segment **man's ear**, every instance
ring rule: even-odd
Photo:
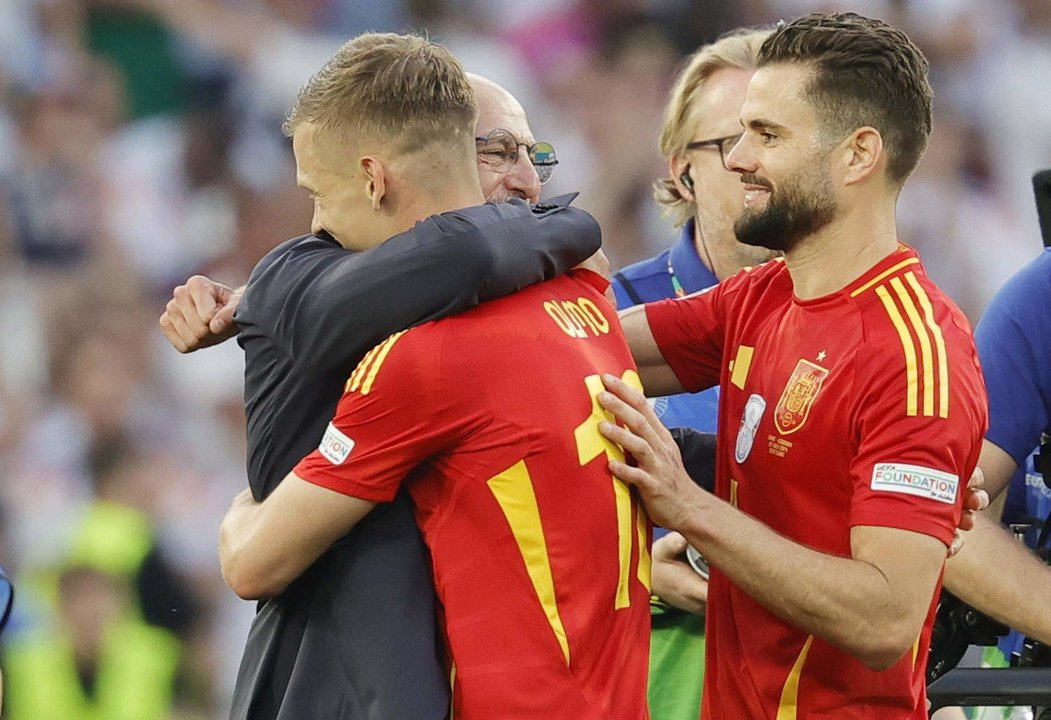
[[[383,164],[378,158],[371,156],[364,156],[360,161],[366,184],[365,190],[373,209],[377,211],[381,209],[382,202],[386,194],[386,170]]]
[[[668,165],[670,174],[672,181],[680,196],[688,202],[694,202],[694,195],[692,177],[689,173],[690,169],[690,164],[687,158],[683,155],[674,155],[669,158]],[[690,182],[684,182],[688,178]]]
[[[844,183],[849,185],[864,181],[871,176],[884,158],[884,150],[882,138],[878,130],[868,126],[857,128],[845,142],[844,151]]]

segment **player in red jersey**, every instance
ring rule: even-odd
[[[921,156],[930,128],[930,93],[923,56],[905,36],[880,22],[847,14],[811,16],[778,28],[764,45],[741,112],[745,134],[726,160],[746,185],[746,205],[734,228],[742,241],[784,251],[785,258],[736,275],[707,293],[627,311],[623,320],[647,390],[655,395],[721,385],[716,497],[699,490],[685,475],[674,447],[640,394],[611,377],[599,400],[631,429],[604,424],[603,431],[635,456],[637,468],[615,460],[615,475],[638,486],[655,521],[682,532],[710,561],[707,673],[701,717],[707,720],[811,720],[824,719],[919,720],[926,717],[924,673],[936,595],[948,546],[960,515],[961,489],[976,463],[986,423],[984,387],[968,324],[957,308],[928,280],[915,253],[898,243],[894,215],[898,190]]]
[[[607,462],[624,455],[597,430],[606,413],[597,405],[601,374],[612,373],[639,387],[634,365],[614,312],[602,293],[608,283],[592,271],[577,271],[459,315],[396,334],[368,354],[346,383],[346,392],[317,451],[306,457],[263,504],[249,505],[227,530],[238,530],[242,569],[260,579],[295,577],[378,503],[390,501],[404,480],[416,504],[418,522],[431,553],[454,679],[454,716],[462,720],[500,718],[645,719],[649,623],[649,526],[628,487],[611,476]]]

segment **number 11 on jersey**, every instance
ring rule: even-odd
[[[630,607],[629,577],[633,540],[637,539],[639,550],[637,578],[648,591],[650,587],[650,570],[651,566],[646,519],[643,509],[634,501],[630,490],[626,484],[611,476],[617,517],[619,574],[615,604],[616,609]],[[598,427],[602,421],[616,422],[614,416],[599,405],[597,397],[605,388],[598,374],[586,376],[585,382],[592,404],[591,412],[587,419],[576,428],[574,432],[580,465],[584,466],[603,454],[607,462],[611,460],[624,461],[623,449],[600,434]],[[641,391],[642,385],[638,374],[633,370],[626,370],[621,378],[625,383]],[[632,526],[633,508],[636,519],[634,533]]]

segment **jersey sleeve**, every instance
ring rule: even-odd
[[[421,462],[453,444],[459,434],[459,416],[452,411],[452,395],[443,391],[438,367],[441,350],[433,324],[393,335],[369,352],[347,380],[344,393],[317,449],[298,463],[293,472],[304,480],[340,493],[376,502],[392,501],[404,477]]]
[[[949,545],[960,517],[964,490],[976,464],[987,422],[985,389],[969,329],[953,321],[947,313],[940,325],[920,322],[893,328],[888,322],[887,332],[867,339],[866,346],[873,349],[857,362],[855,384],[854,435],[859,445],[850,468],[853,487],[849,524],[892,527],[930,535]]]
[[[666,300],[645,304],[645,310],[650,329],[660,351],[686,392],[696,392],[717,385],[720,379],[726,333],[724,308],[728,295],[728,284],[720,284],[683,298]]]
[[[1042,255],[1012,278],[996,295],[990,303],[976,329],[976,341],[989,392],[989,430],[986,438],[1005,451],[1021,466],[1030,452],[1039,444],[1041,433],[1051,425],[1051,358],[1048,351],[1051,346],[1051,313],[1046,312],[1046,303],[1038,301],[1051,296],[1051,251],[1044,251]]]
[[[299,366],[315,372],[347,371],[363,352],[397,330],[469,309],[484,300],[502,296],[533,283],[562,274],[597,251],[602,238],[597,223],[588,213],[568,206],[573,197],[566,196],[532,208],[522,201],[478,206],[432,216],[373,249],[354,254],[323,238],[304,239],[294,252],[286,252],[280,259],[262,265],[250,280],[235,319],[256,325]]]

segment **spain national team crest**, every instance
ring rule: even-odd
[[[829,370],[804,359],[800,359],[788,381],[774,412],[774,425],[783,436],[797,431],[805,424],[812,406],[828,374]]]

